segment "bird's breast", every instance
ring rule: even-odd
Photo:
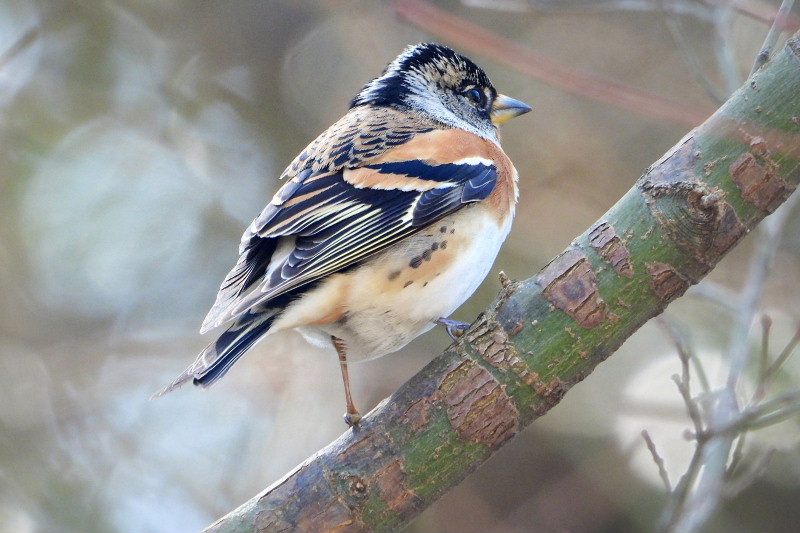
[[[319,337],[319,333],[337,336],[345,341],[349,360],[363,360],[375,358],[396,351],[421,334],[433,327],[433,320],[450,315],[475,291],[487,275],[510,228],[510,216],[500,225],[485,203],[466,207],[372,257],[355,269],[331,276],[286,311],[285,317],[305,315],[299,331]]]

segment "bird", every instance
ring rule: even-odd
[[[285,182],[241,238],[238,261],[225,278],[199,333],[228,324],[227,329],[205,348],[182,374],[152,398],[160,397],[188,382],[206,388],[219,380],[242,355],[260,341],[280,331],[297,330],[312,345],[332,347],[338,355],[346,399],[345,423],[354,427],[362,418],[352,399],[347,363],[377,358],[396,351],[439,324],[455,339],[470,325],[447,318],[482,284],[510,230],[518,198],[518,172],[500,145],[499,125],[532,109],[523,102],[498,93],[484,71],[470,59],[439,43],[423,43],[407,47],[354,97],[346,114],[305,147],[280,176]]]

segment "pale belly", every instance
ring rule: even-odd
[[[510,228],[510,218],[503,227],[478,204],[446,218],[380,253],[352,271],[331,276],[321,285],[287,308],[273,327],[273,331],[295,327],[313,344],[330,345],[330,335],[344,340],[349,361],[367,360],[397,351],[418,336],[432,328],[436,319],[449,316],[475,291],[487,275]],[[320,309],[330,310],[333,301],[338,302],[333,313],[326,310],[327,316],[320,316]]]

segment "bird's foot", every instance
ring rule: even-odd
[[[357,425],[361,421],[362,417],[360,413],[356,411],[352,413],[348,412],[343,415],[344,420],[349,427],[353,427]]]
[[[445,327],[448,334],[454,341],[460,339],[471,324],[469,323],[463,322],[445,318],[440,318],[434,321],[437,324]]]

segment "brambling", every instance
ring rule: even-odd
[[[219,380],[242,355],[263,338],[280,331],[296,329],[312,344],[333,347],[339,356],[346,397],[346,423],[356,425],[361,417],[351,398],[346,362],[373,359],[396,351],[438,323],[456,337],[469,325],[447,319],[477,288],[488,273],[511,226],[518,194],[518,173],[500,146],[497,125],[531,110],[527,104],[497,93],[484,71],[467,58],[439,44],[422,44],[407,48],[353,98],[349,111],[303,150],[280,177],[287,181],[242,236],[238,262],[226,277],[201,328],[201,333],[230,322],[230,327],[205,348],[190,367],[154,398],[189,382],[206,387]]]

